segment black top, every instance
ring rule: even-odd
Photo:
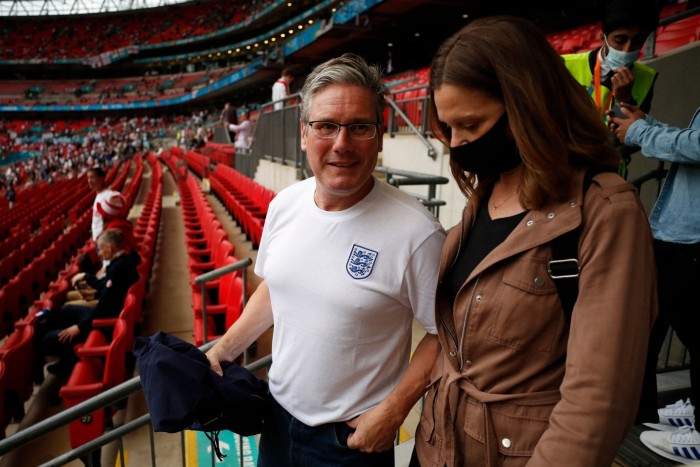
[[[488,212],[488,203],[482,203],[473,227],[453,265],[445,276],[443,281],[452,303],[456,297],[457,293],[473,270],[489,253],[506,239],[524,217],[527,211],[506,218],[492,219]]]
[[[112,259],[106,269],[105,277],[98,279],[93,274],[86,274],[85,281],[97,291],[98,302],[93,311],[77,324],[82,332],[87,332],[91,327],[93,318],[110,318],[118,316],[122,308],[129,289],[139,278],[137,267],[140,261],[140,256],[133,250]]]

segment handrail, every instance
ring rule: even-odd
[[[666,175],[669,170],[664,168],[664,162],[660,160],[656,169],[648,171],[636,178],[629,181],[640,193],[642,184],[648,181],[652,180],[656,180],[659,182],[657,188],[657,197],[659,193],[661,188],[661,181]]]
[[[405,113],[401,110],[393,99],[386,97],[385,99],[388,104],[394,112],[400,116],[411,130],[428,149],[428,156],[435,160],[437,159],[437,153],[435,149],[432,145],[418,128],[413,124]],[[390,119],[394,116],[390,114]]]
[[[386,174],[386,182],[396,187],[404,185],[428,185],[428,196],[424,197],[413,194],[413,196],[417,197],[425,207],[436,209],[430,209],[437,218],[439,215],[439,206],[447,205],[445,201],[436,198],[436,185],[443,185],[449,183],[449,179],[445,177],[432,175],[397,169],[382,167],[376,167],[375,171]],[[394,176],[403,177],[398,179]]]
[[[659,20],[658,27],[661,27],[700,13],[700,7],[695,7]],[[643,49],[642,59],[649,59],[656,56],[655,49],[656,43],[657,29],[654,29],[650,34],[645,42]]]
[[[89,399],[24,429],[0,441],[0,456],[26,444],[94,411],[111,405],[143,389],[140,377],[136,376],[125,382]],[[267,367],[272,363],[272,356],[268,355],[245,366],[249,371],[254,372]],[[131,422],[130,428],[135,429],[150,421],[150,413]],[[110,432],[90,442],[101,446],[111,441]],[[198,347],[201,351],[205,352],[213,346],[218,339]],[[141,420],[146,416],[148,420]],[[96,443],[99,439],[102,443]]]
[[[194,282],[201,285],[202,307],[203,343],[208,343],[208,329],[206,306],[206,282],[214,280],[222,276],[242,269],[242,302],[244,307],[247,302],[247,267],[252,264],[252,259],[246,258],[235,263],[228,265],[222,267],[195,277]],[[244,356],[244,362],[247,363],[246,356]]]

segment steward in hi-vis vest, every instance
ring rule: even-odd
[[[563,55],[564,64],[577,81],[586,89],[593,100],[601,118],[607,121],[611,112],[615,112],[618,103],[625,103],[637,106],[647,114],[650,110],[654,84],[658,74],[655,70],[637,62],[641,49],[652,31],[658,26],[659,10],[655,2],[651,0],[614,0],[606,6],[602,20],[601,47],[595,50],[581,53]],[[631,155],[637,148],[621,146],[620,176],[627,177],[627,168]]]

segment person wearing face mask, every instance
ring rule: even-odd
[[[606,121],[606,112],[617,104],[625,103],[637,106],[646,113],[650,112],[654,85],[659,73],[648,66],[636,61],[649,34],[657,28],[659,19],[659,11],[657,3],[653,0],[614,0],[605,7],[602,22],[601,47],[587,52],[563,55],[564,63],[573,76],[586,90],[593,100],[600,118]],[[622,146],[618,148],[623,156],[619,168],[619,173],[626,177],[630,156],[637,149]]]
[[[431,115],[434,131],[450,149],[450,171],[467,200],[461,222],[448,231],[441,258],[436,295],[436,314],[440,351],[432,371],[417,432],[411,466],[554,466],[585,467],[610,465],[634,420],[643,376],[648,337],[657,311],[652,239],[646,215],[633,187],[613,172],[619,159],[603,122],[592,110],[592,102],[533,23],[518,17],[491,17],[476,19],[442,44],[433,60],[430,73]],[[557,255],[564,238],[574,245],[568,256]],[[574,295],[563,290],[574,280]]]

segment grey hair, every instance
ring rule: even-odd
[[[388,93],[388,89],[382,81],[381,69],[375,65],[369,66],[364,59],[357,54],[347,53],[339,57],[327,61],[315,67],[313,71],[309,74],[301,91],[300,119],[303,124],[308,122],[311,105],[313,96],[328,86],[336,84],[358,86],[368,90],[375,96],[377,124],[383,127],[383,117],[385,102],[385,97]]]
[[[110,228],[103,231],[100,235],[98,240],[107,245],[113,246],[117,250],[121,250],[124,246],[124,236],[122,232],[118,229],[114,228]]]

